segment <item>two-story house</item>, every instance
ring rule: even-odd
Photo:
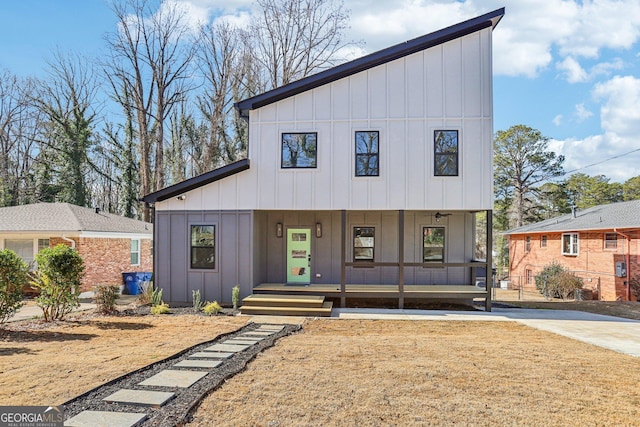
[[[572,213],[510,230],[506,233],[509,237],[510,279],[512,286],[527,290],[536,291],[535,276],[546,266],[553,262],[557,262],[583,279],[585,288],[593,291],[593,295],[598,299],[611,301],[620,300],[630,301],[634,297],[628,282],[633,278],[640,279],[640,200],[630,201],[596,206],[582,210],[573,209]]]
[[[145,196],[144,200],[155,208],[155,283],[168,301],[191,301],[193,291],[198,289],[206,300],[230,301],[232,287],[239,283],[243,297],[255,292],[310,293],[333,297],[343,305],[350,298],[393,298],[401,308],[407,298],[483,298],[490,310],[490,293],[476,285],[476,271],[483,271],[482,282],[490,282],[491,258],[475,263],[475,216],[486,211],[491,225],[493,201],[493,175],[492,32],[504,14],[503,8],[366,56],[237,103],[236,107],[249,125],[248,158]],[[487,226],[487,248],[491,247],[491,228]]]

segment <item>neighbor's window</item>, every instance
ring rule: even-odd
[[[618,237],[616,233],[605,233],[605,237],[604,248],[607,249],[617,249],[617,237]]]
[[[282,133],[282,159],[281,168],[316,168],[317,164],[317,133]]]
[[[525,272],[525,283],[528,284],[532,284],[533,282],[533,274],[532,270],[528,269],[526,269]]]
[[[531,248],[531,238],[530,236],[526,236],[525,239],[525,252],[530,252]]]
[[[379,131],[355,131],[355,176],[379,176]]]
[[[567,233],[562,235],[562,255],[578,255],[579,241],[578,237],[578,233]]]
[[[140,240],[136,239],[131,239],[130,244],[130,257],[131,265],[139,265],[140,263]]]
[[[542,248],[546,248],[547,246],[547,235],[542,235],[541,238],[541,246]]]
[[[190,264],[193,269],[215,269],[215,225],[191,225],[191,235],[190,248],[191,260]]]
[[[38,252],[39,252],[43,249],[51,247],[50,246],[50,239],[38,239]]]
[[[374,261],[374,251],[375,231],[374,227],[354,227],[354,244],[353,246],[354,262],[361,261]]]
[[[444,247],[445,231],[444,227],[423,227],[423,262],[444,262]]]
[[[434,176],[458,176],[459,172],[458,157],[458,147],[459,143],[457,130],[436,130],[434,133]]]

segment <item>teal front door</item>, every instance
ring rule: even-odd
[[[287,231],[287,283],[296,283],[309,284],[311,275],[311,229],[307,228],[289,228]]]

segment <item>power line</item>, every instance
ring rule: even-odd
[[[576,169],[565,172],[562,176],[565,176],[578,171],[594,166],[625,156],[633,153],[636,152],[640,151],[640,148],[638,148],[625,153],[620,154],[603,160],[598,162],[587,165]]]

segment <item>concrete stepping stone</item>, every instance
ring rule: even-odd
[[[187,388],[208,374],[208,372],[183,370],[174,370],[166,369],[139,383],[139,385],[146,386],[173,387]]]
[[[238,336],[243,338],[246,336],[255,336],[266,337],[274,334],[275,332],[268,331],[264,330],[263,331],[258,330],[254,331],[246,332]]]
[[[83,411],[64,422],[64,426],[75,427],[95,427],[99,426],[120,427],[133,427],[139,424],[147,418],[147,414],[141,413],[115,412],[101,411]]]
[[[109,403],[125,403],[143,406],[149,406],[159,408],[169,400],[174,397],[174,393],[170,392],[166,392],[142,390],[122,389],[102,399]]]
[[[226,352],[235,353],[242,352],[252,346],[250,345],[236,345],[230,344],[220,343],[204,349],[205,352]]]
[[[201,352],[197,352],[192,354],[187,357],[190,358],[198,358],[219,359],[227,359],[231,358],[234,354],[235,353],[222,352],[205,351]]]
[[[172,366],[175,367],[188,368],[210,368],[212,369],[220,366],[223,362],[219,360],[194,360],[186,359],[179,362]]]
[[[283,325],[262,325],[256,330],[261,331],[279,332],[283,330],[285,326]]]
[[[256,343],[261,341],[261,339],[259,340],[255,340],[235,339],[230,339],[225,341],[224,340],[223,344],[240,345],[248,345],[250,346],[256,344]]]

